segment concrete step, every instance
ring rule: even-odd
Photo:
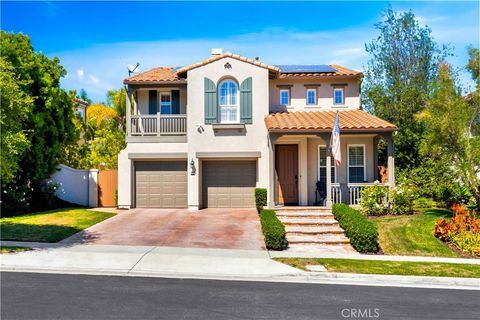
[[[284,225],[311,226],[338,226],[338,222],[334,219],[326,218],[319,219],[305,218],[299,218],[283,217],[279,217],[279,219]]]
[[[332,213],[328,212],[318,211],[277,211],[276,213],[277,217],[299,217],[320,218],[332,218],[334,217]]]
[[[330,245],[334,244],[338,245],[343,244],[349,244],[349,239],[342,235],[334,234],[328,234],[326,235],[297,235],[287,236],[287,239],[290,245],[294,244],[297,245],[303,244],[301,245]]]
[[[275,207],[274,210],[278,212],[279,211],[288,211],[286,212],[293,211],[314,211],[331,212],[331,210],[330,208],[315,206],[281,206],[279,207]]]
[[[287,237],[289,235],[309,235],[332,234],[344,234],[344,231],[338,226],[333,225],[321,226],[306,226],[290,225],[286,225],[285,228],[287,233]]]

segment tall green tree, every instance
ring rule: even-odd
[[[120,89],[113,89],[108,91],[107,94],[107,104],[113,108],[117,113],[119,117],[119,124],[121,128],[123,128],[125,124],[126,114],[126,91],[125,87]]]
[[[424,139],[421,150],[424,155],[449,164],[456,173],[461,182],[467,187],[476,200],[477,206],[480,210],[480,136],[472,136],[471,131],[472,123],[477,121],[480,110],[480,105],[469,103],[462,95],[461,88],[457,85],[450,65],[443,63],[439,67],[439,72],[434,82],[432,95],[426,108],[418,117],[427,123]]]
[[[21,34],[7,33],[2,31],[0,39],[0,57],[12,66],[19,87],[22,92],[33,99],[33,106],[24,119],[19,118],[15,111],[5,112],[6,121],[10,123],[18,121],[31,146],[22,155],[18,162],[19,170],[14,180],[6,184],[2,183],[3,195],[2,208],[9,210],[16,210],[22,206],[33,205],[32,195],[37,194],[43,180],[49,177],[59,163],[64,146],[74,142],[75,136],[74,124],[72,120],[74,116],[73,105],[73,93],[68,93],[60,87],[60,78],[66,75],[66,70],[61,66],[58,58],[49,59],[42,53],[35,53],[28,36]],[[13,194],[21,194],[25,196],[20,199]]]
[[[425,109],[431,90],[431,84],[437,73],[437,64],[445,54],[445,50],[439,48],[432,38],[430,29],[419,25],[412,11],[398,13],[388,8],[383,14],[382,21],[375,25],[380,35],[371,42],[365,45],[370,57],[366,67],[365,76],[362,86],[362,104],[367,111],[395,124],[399,129],[394,139],[395,144],[396,164],[399,169],[418,166],[421,162],[419,147],[424,128],[421,123],[415,119],[414,115]]]
[[[21,90],[20,83],[15,74],[13,66],[1,56],[0,59],[0,99],[1,103],[0,120],[0,140],[1,144],[0,163],[0,175],[2,184],[13,183],[20,169],[20,162],[27,148],[31,146],[28,137],[28,130],[21,125],[27,118],[33,107],[33,98]],[[13,122],[10,117],[14,117]]]

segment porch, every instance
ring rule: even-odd
[[[333,126],[336,112],[300,112],[269,115],[265,120],[269,131],[270,169],[270,199],[269,206],[318,206],[330,208],[334,203],[345,203],[351,205],[359,205],[361,190],[375,184],[381,184],[392,187],[395,185],[393,135],[396,128],[387,122],[359,110],[339,112],[340,118],[340,138],[341,162],[340,166],[335,166],[331,153],[331,129],[326,125]],[[384,143],[387,147],[387,159],[384,164],[386,168],[384,174],[380,175],[379,158],[379,143]],[[317,122],[302,128],[298,125],[300,121],[307,121],[312,119]],[[278,116],[287,117],[287,121],[278,121],[274,122],[270,119]],[[371,123],[362,123],[358,118]],[[353,119],[355,125],[351,125]]]

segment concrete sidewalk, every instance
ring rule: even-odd
[[[321,283],[336,284],[435,288],[480,290],[480,279],[436,277],[372,275],[318,272],[306,272],[269,259],[272,252],[260,250],[242,250],[191,248],[138,246],[86,245],[74,245],[70,246],[45,248],[32,251],[0,255],[1,271],[38,272],[72,274],[85,274],[154,277],[206,279],[310,283]]]

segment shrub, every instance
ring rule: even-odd
[[[376,185],[372,186],[369,186],[362,189],[360,194],[361,198],[359,203],[362,208],[363,212],[368,215],[380,215],[386,213],[388,208],[387,198],[388,196],[388,187],[381,185]]]
[[[370,221],[360,212],[344,204],[335,204],[332,211],[336,219],[344,230],[346,235],[350,240],[351,245],[360,253],[374,252],[378,252],[379,249],[378,234],[377,230],[374,224]]]
[[[441,240],[445,242],[449,242],[468,254],[480,255],[480,220],[474,210],[470,211],[462,205],[457,204],[452,207],[455,216],[449,221],[442,219],[437,220],[434,230],[434,235]]]
[[[395,187],[390,190],[389,195],[389,200],[390,204],[389,205],[390,213],[395,214],[413,214],[414,200],[416,199],[417,195],[414,188],[409,185],[404,184]]]
[[[255,201],[257,212],[260,213],[267,204],[267,189],[263,188],[256,188],[255,191]]]
[[[413,201],[413,205],[415,209],[432,208],[437,207],[437,203],[433,199],[424,197],[419,197],[421,198],[418,198]]]
[[[271,210],[262,210],[260,214],[260,219],[265,242],[267,249],[274,250],[282,250],[288,248],[288,242],[286,238],[286,233],[285,228],[281,221],[276,217],[275,211]]]

